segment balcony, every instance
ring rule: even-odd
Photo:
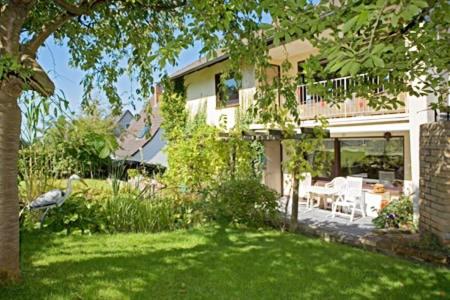
[[[309,93],[307,85],[299,85],[297,88],[297,96],[301,113],[302,119],[306,120],[315,118],[315,116],[323,116],[329,118],[341,118],[359,116],[377,115],[401,113],[407,112],[406,97],[402,95],[400,100],[405,104],[394,109],[384,109],[376,110],[368,105],[368,101],[362,98],[354,97],[346,100],[338,106],[336,105],[332,106],[325,101],[320,95]],[[331,79],[331,98],[335,92],[345,92],[352,84],[356,84],[354,79],[351,77],[344,77],[340,78]],[[365,75],[359,75],[357,85],[365,82],[368,84],[375,84],[379,82],[379,78],[370,78]],[[384,92],[383,87],[375,89],[374,93],[381,94]],[[316,84],[326,85],[327,81],[321,81]]]
[[[368,105],[368,101],[362,98],[354,97],[346,100],[338,106],[332,106],[325,101],[322,97],[308,92],[308,89],[306,85],[299,85],[296,92],[302,119],[305,120],[309,120],[313,119],[317,116],[323,116],[329,118],[341,118],[361,116],[382,115],[404,113],[408,111],[407,100],[406,96],[402,93],[399,97],[399,100],[405,104],[399,106],[395,109],[384,109],[376,110]],[[240,106],[243,111],[245,111],[253,104],[256,87],[244,89],[239,90],[240,98]],[[338,91],[347,90],[347,87],[354,83],[352,77],[343,77],[341,78],[331,79],[333,90]],[[381,87],[374,92],[381,95],[384,91]],[[316,83],[325,85],[325,81]],[[373,80],[366,77],[366,80]],[[364,77],[364,75],[360,75],[360,77]],[[284,102],[282,98],[280,102]]]

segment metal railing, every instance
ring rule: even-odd
[[[346,117],[366,115],[388,114],[406,112],[406,106],[400,106],[395,109],[375,109],[369,106],[368,101],[362,98],[356,97],[353,95],[338,106],[329,104],[323,97],[317,94],[308,92],[308,85],[299,85],[297,88],[297,97],[301,111],[301,115],[303,119],[311,119],[317,116],[323,116],[331,118]],[[352,85],[361,84],[374,85],[374,94],[381,94],[385,91],[383,85],[380,85],[380,77],[370,77],[364,74],[356,77],[342,77],[324,81],[320,81],[315,83],[326,87],[329,97],[335,97],[346,94]],[[404,101],[404,95],[400,100]]]

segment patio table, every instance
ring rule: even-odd
[[[337,193],[338,191],[334,188],[327,187],[323,186],[311,186],[308,190],[309,193],[317,195],[321,197],[326,196],[332,196],[334,197]],[[316,206],[313,205],[312,207],[319,207],[320,203],[320,199],[319,202]]]

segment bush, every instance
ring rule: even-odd
[[[209,217],[220,222],[243,224],[254,227],[260,227],[265,225],[269,222],[276,221],[278,217],[277,204],[278,197],[277,193],[255,179],[232,179],[221,184],[212,190],[209,194],[206,203],[206,210]]]
[[[103,215],[103,206],[97,201],[87,199],[80,193],[76,193],[66,200],[62,206],[53,209],[49,212],[45,222],[47,229],[58,232],[66,229],[67,234],[79,229],[82,233],[89,232],[91,233],[96,232],[104,232],[106,229],[105,219]]]
[[[190,227],[205,221],[202,212],[194,209],[195,201],[191,200],[177,199],[171,197],[153,196],[155,197],[142,198],[135,193],[121,193],[117,196],[113,196],[91,199],[85,197],[86,194],[76,193],[66,200],[64,204],[60,207],[52,209],[48,214],[44,225],[46,229],[55,232],[59,232],[64,230],[69,234],[79,229],[82,233],[109,232],[107,233],[126,232],[157,232]],[[38,220],[37,214],[34,213],[27,216],[21,227],[26,230],[36,227]],[[39,215],[45,212],[39,211]]]
[[[407,196],[402,196],[399,200],[393,201],[385,207],[379,211],[378,216],[372,221],[377,228],[404,228],[411,229],[413,226],[413,204],[411,198]]]

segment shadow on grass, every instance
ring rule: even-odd
[[[30,260],[24,261],[24,284],[0,291],[0,298],[9,299],[99,298],[116,299],[175,299],[179,298],[212,299],[283,299],[287,298],[318,299],[340,299],[355,298],[362,299],[397,298],[438,299],[450,296],[450,273],[448,269],[432,268],[340,245],[330,244],[296,235],[276,232],[245,231],[218,226],[192,230],[158,234],[135,234],[80,236],[58,238],[39,248],[33,249],[36,240],[31,239],[24,248],[26,257],[31,254]]]

